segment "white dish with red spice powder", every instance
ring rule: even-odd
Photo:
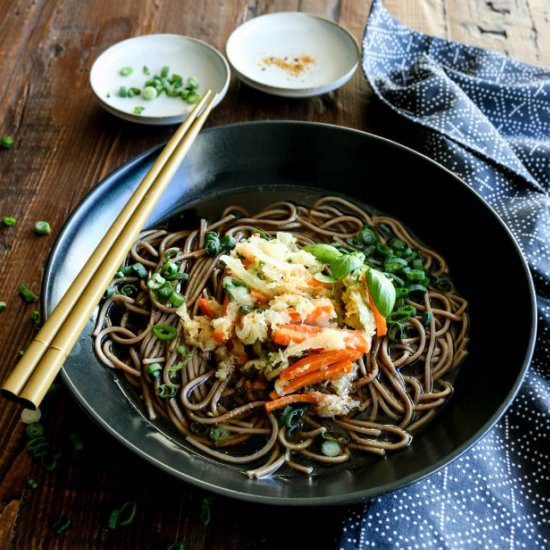
[[[273,95],[285,97],[309,97],[329,92],[343,86],[353,75],[358,65],[360,50],[354,37],[345,29],[330,20],[300,12],[281,12],[260,16],[250,20],[237,28],[228,39],[226,46],[227,58],[240,79],[251,87]]]

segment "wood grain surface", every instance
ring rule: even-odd
[[[23,282],[39,294],[45,262],[58,232],[84,195],[106,175],[145,150],[168,139],[174,127],[149,127],[123,122],[102,111],[93,100],[88,84],[89,69],[98,54],[115,42],[136,35],[157,32],[184,34],[203,39],[223,51],[230,31],[248,19],[267,12],[298,10],[325,16],[346,26],[360,43],[370,5],[370,0],[248,0],[184,0],[93,0],[0,0],[0,133],[15,136],[13,149],[0,151],[0,216],[15,216],[18,225],[0,229],[0,300],[9,304],[0,315],[0,378],[4,378],[32,337],[31,313],[35,306],[26,304],[17,295],[16,286]],[[210,495],[174,479],[142,461],[97,428],[78,407],[63,387],[59,387],[42,406],[47,439],[62,453],[56,470],[49,472],[33,461],[25,448],[24,426],[19,420],[19,407],[5,400],[0,400],[0,549],[117,548],[165,548],[174,542],[182,542],[186,549],[334,548],[342,518],[350,512],[347,508],[287,509],[258,506]],[[550,2],[546,0],[386,0],[386,5],[403,23],[430,34],[501,51],[525,61],[550,66]],[[335,93],[311,99],[290,100],[268,96],[241,85],[234,77],[225,100],[210,116],[208,127],[244,120],[283,119],[320,121],[367,130],[398,139],[408,139],[401,122],[374,99],[359,70],[350,83]],[[137,502],[137,520],[129,527],[113,530],[106,527],[110,512],[126,501]],[[50,221],[53,233],[42,238],[33,234],[33,224],[41,218]],[[50,525],[64,514],[72,522],[65,534],[56,534]],[[85,447],[74,451],[68,436],[73,431],[79,433]],[[201,503],[212,497],[210,522],[201,517]],[[28,479],[36,480],[37,488],[28,487]]]

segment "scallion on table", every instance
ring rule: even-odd
[[[27,303],[34,303],[38,300],[38,296],[30,289],[24,284],[20,284],[17,289],[19,294],[23,300]]]
[[[48,235],[51,233],[51,229],[50,225],[47,221],[41,220],[40,220],[35,223],[34,227],[34,231],[36,235]]]
[[[14,143],[14,139],[12,136],[6,135],[2,135],[0,138],[0,146],[4,149],[11,149]]]
[[[31,315],[31,319],[33,326],[34,330],[40,330],[42,327],[42,323],[41,314],[39,310],[34,310]]]
[[[52,523],[51,527],[54,532],[59,535],[64,534],[71,525],[71,521],[66,515],[62,515],[56,520]]]
[[[123,527],[131,524],[135,517],[137,509],[137,504],[133,501],[128,501],[123,504],[120,508],[115,508],[111,513],[108,520],[108,527],[111,529],[115,529],[119,527]]]
[[[211,503],[214,497],[204,497],[201,501],[201,508],[200,519],[202,524],[206,526],[210,523],[212,514],[211,509]]]

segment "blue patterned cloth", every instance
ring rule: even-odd
[[[385,548],[550,548],[550,155],[550,70],[521,63],[500,54],[428,36],[407,28],[390,15],[379,0],[375,0],[366,28],[363,45],[363,71],[376,95],[396,112],[423,127],[420,150],[464,179],[497,211],[513,233],[529,263],[538,295],[539,326],[535,354],[524,384],[510,409],[487,436],[466,454],[426,480],[352,508],[343,529],[340,545],[342,549]]]

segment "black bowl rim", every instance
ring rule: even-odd
[[[400,489],[429,477],[458,458],[483,438],[494,426],[504,414],[517,394],[523,382],[533,354],[536,341],[537,323],[536,295],[533,281],[529,267],[513,234],[496,212],[479,194],[463,180],[444,166],[425,155],[409,147],[384,137],[362,130],[328,123],[288,120],[259,120],[253,121],[237,122],[203,129],[201,133],[210,133],[226,129],[243,128],[260,125],[273,126],[281,126],[290,125],[312,127],[323,127],[338,131],[354,133],[369,139],[380,142],[422,159],[454,180],[483,204],[508,236],[514,247],[524,272],[529,292],[532,330],[523,361],[515,381],[508,394],[496,411],[475,434],[445,457],[415,473],[378,487],[334,496],[308,497],[274,497],[242,492],[225,488],[191,476],[174,468],[147,454],[116,431],[97,412],[87,405],[86,400],[72,383],[64,368],[61,372],[62,378],[83,410],[108,433],[139,456],[175,477],[201,488],[228,497],[263,504],[290,506],[343,505],[361,501]],[[84,195],[61,229],[50,252],[43,278],[41,297],[42,310],[46,312],[46,291],[54,275],[52,271],[55,253],[64,235],[78,219],[84,205],[96,194],[101,193],[104,185],[128,172],[145,159],[161,149],[165,144],[161,144],[150,149],[114,170]]]

